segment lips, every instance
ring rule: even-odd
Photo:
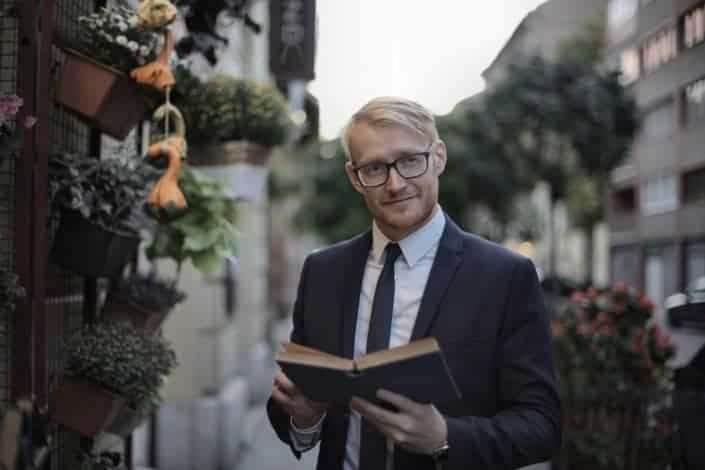
[[[409,197],[400,198],[393,200],[385,202],[384,205],[393,205],[405,202],[410,200],[414,198],[416,196],[407,196]]]

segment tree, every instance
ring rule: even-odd
[[[526,172],[527,178],[545,182],[550,186],[551,244],[549,258],[549,274],[556,274],[556,246],[555,229],[552,216],[556,202],[565,199],[576,178],[591,178],[600,182],[624,159],[637,127],[636,106],[633,99],[620,84],[616,73],[600,71],[592,65],[569,57],[553,63],[536,55],[524,62],[509,66],[505,79],[486,94],[483,112],[494,128],[488,135],[494,140],[493,151],[503,153],[506,159],[518,159],[520,168]],[[595,217],[585,217],[593,229]],[[598,195],[605,191],[601,186]]]
[[[515,196],[516,179],[512,175],[514,170],[508,162],[497,157],[478,144],[484,132],[482,128],[485,124],[481,117],[459,110],[436,118],[440,138],[447,144],[448,158],[446,169],[440,180],[439,201],[445,211],[464,228],[468,227],[466,215],[471,207],[485,207],[502,223],[508,223],[511,219],[512,204]],[[344,171],[345,157],[339,139],[328,142],[315,142],[304,149],[299,155],[295,156],[304,167],[301,188],[302,205],[295,217],[294,224],[299,228],[312,230],[330,243],[350,237],[369,227],[370,219],[363,200],[348,181]],[[284,176],[276,174],[277,185],[286,184],[279,181]]]

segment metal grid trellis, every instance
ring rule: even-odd
[[[50,332],[47,345],[48,357],[49,387],[55,386],[63,367],[62,343],[71,333],[81,326],[84,300],[83,295],[84,284],[81,278],[54,265],[47,261],[46,271],[47,275],[45,305],[49,323],[48,327]],[[50,152],[68,152],[82,154],[91,154],[94,135],[89,127],[69,111],[52,102],[49,112],[50,128]],[[55,36],[63,41],[71,41],[78,33],[78,17],[89,14],[96,8],[93,0],[56,0],[55,9],[56,16]],[[52,455],[52,469],[70,468],[75,465],[75,457],[82,444],[75,433],[57,432],[54,437],[55,451]],[[54,96],[57,74],[64,59],[64,54],[57,45],[53,43],[51,53],[51,65],[52,75],[50,96]],[[49,260],[49,252],[56,227],[54,214],[48,213],[48,245],[45,259]]]
[[[0,93],[16,93],[16,78],[18,43],[18,25],[16,17],[9,10],[15,3],[10,0],[0,0],[0,11],[8,12],[0,15]],[[14,266],[13,226],[14,208],[14,183],[15,165],[13,160],[7,159],[0,162],[0,264],[4,267],[13,270]],[[6,404],[9,397],[11,355],[12,323],[6,314],[0,314],[0,404]]]

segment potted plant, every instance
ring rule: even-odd
[[[140,27],[137,23],[135,11],[125,4],[104,7],[92,14],[79,17],[80,31],[75,39],[64,42],[66,56],[61,70],[56,93],[56,101],[78,114],[90,124],[117,139],[124,139],[137,122],[145,117],[153,105],[151,98],[152,91],[147,87],[137,85],[128,75],[131,70],[156,58],[159,43],[157,33]]]
[[[177,364],[175,353],[167,341],[159,335],[149,335],[138,332],[128,322],[100,322],[86,325],[73,334],[65,344],[67,359],[66,371],[52,396],[52,419],[85,436],[94,436],[123,420],[129,422],[132,429],[112,429],[116,434],[127,434],[160,403],[159,391],[164,380]],[[135,423],[134,416],[139,418]]]
[[[23,120],[20,127],[16,121],[18,112],[24,103],[22,98],[16,95],[2,93],[0,96],[0,162],[6,157],[15,157],[20,148],[21,128],[28,129],[34,126],[36,119],[34,116],[27,115]]]
[[[52,213],[60,214],[60,223],[54,238],[51,259],[58,265],[82,275],[92,277],[116,277],[134,253],[140,241],[134,216],[135,211],[141,207],[148,193],[148,180],[153,177],[153,170],[140,161],[115,158],[100,159],[68,154],[59,154],[51,158],[49,172],[49,189]]]
[[[177,83],[174,92],[174,102],[182,110],[187,126],[187,139],[192,149],[189,153],[189,162],[195,165],[208,165],[244,162],[261,165],[267,161],[273,147],[285,143],[291,124],[288,107],[285,99],[279,91],[273,86],[256,82],[252,80],[236,78],[225,75],[218,75],[206,82],[202,82],[182,65],[176,68]]]
[[[78,470],[124,470],[126,469],[123,456],[119,452],[109,451],[104,451],[97,453],[81,451],[78,456],[78,461],[79,465]]]
[[[220,266],[224,258],[234,254],[237,237],[235,224],[237,200],[216,180],[203,174],[185,165],[179,179],[179,184],[189,204],[189,210],[179,218],[157,225],[152,242],[145,252],[150,259],[171,258],[177,263],[177,280],[183,262],[190,260],[196,268],[206,273],[211,272]]]
[[[24,296],[24,291],[17,283],[18,279],[17,275],[13,272],[5,267],[0,265],[0,314],[4,318],[11,318],[15,308],[16,299]]]
[[[561,396],[563,400],[564,436],[559,469],[664,468],[652,463],[667,459],[665,448],[645,459],[639,459],[640,449],[655,449],[655,444],[668,438],[669,426],[666,413],[656,413],[664,408],[661,399],[668,394],[670,372],[666,363],[674,354],[674,347],[657,324],[652,321],[654,305],[649,299],[620,283],[612,288],[604,290],[589,289],[575,292],[553,322],[554,343]]]
[[[157,331],[172,308],[185,298],[185,294],[177,289],[174,282],[167,282],[153,275],[143,275],[136,273],[124,280],[114,289],[110,289],[101,312],[101,317],[106,320],[119,321],[129,321],[136,329],[151,333]]]

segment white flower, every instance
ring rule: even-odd
[[[102,37],[108,42],[113,42],[113,37],[110,35],[100,30],[99,35]]]
[[[104,21],[102,20],[96,20],[95,23],[95,25],[99,27],[103,27],[104,23]]]
[[[135,52],[139,49],[139,45],[138,43],[134,41],[130,41],[127,46],[131,51]]]
[[[127,23],[121,21],[117,24],[117,28],[122,32],[126,32],[128,28],[128,27]]]
[[[139,54],[144,57],[146,57],[148,56],[150,51],[148,47],[144,46],[141,46],[139,49]]]
[[[136,15],[134,15],[129,17],[128,22],[129,26],[133,28],[137,26],[138,22],[138,19]]]
[[[115,42],[120,45],[126,46],[128,44],[128,40],[126,36],[122,35],[118,35],[120,36],[117,36]]]

